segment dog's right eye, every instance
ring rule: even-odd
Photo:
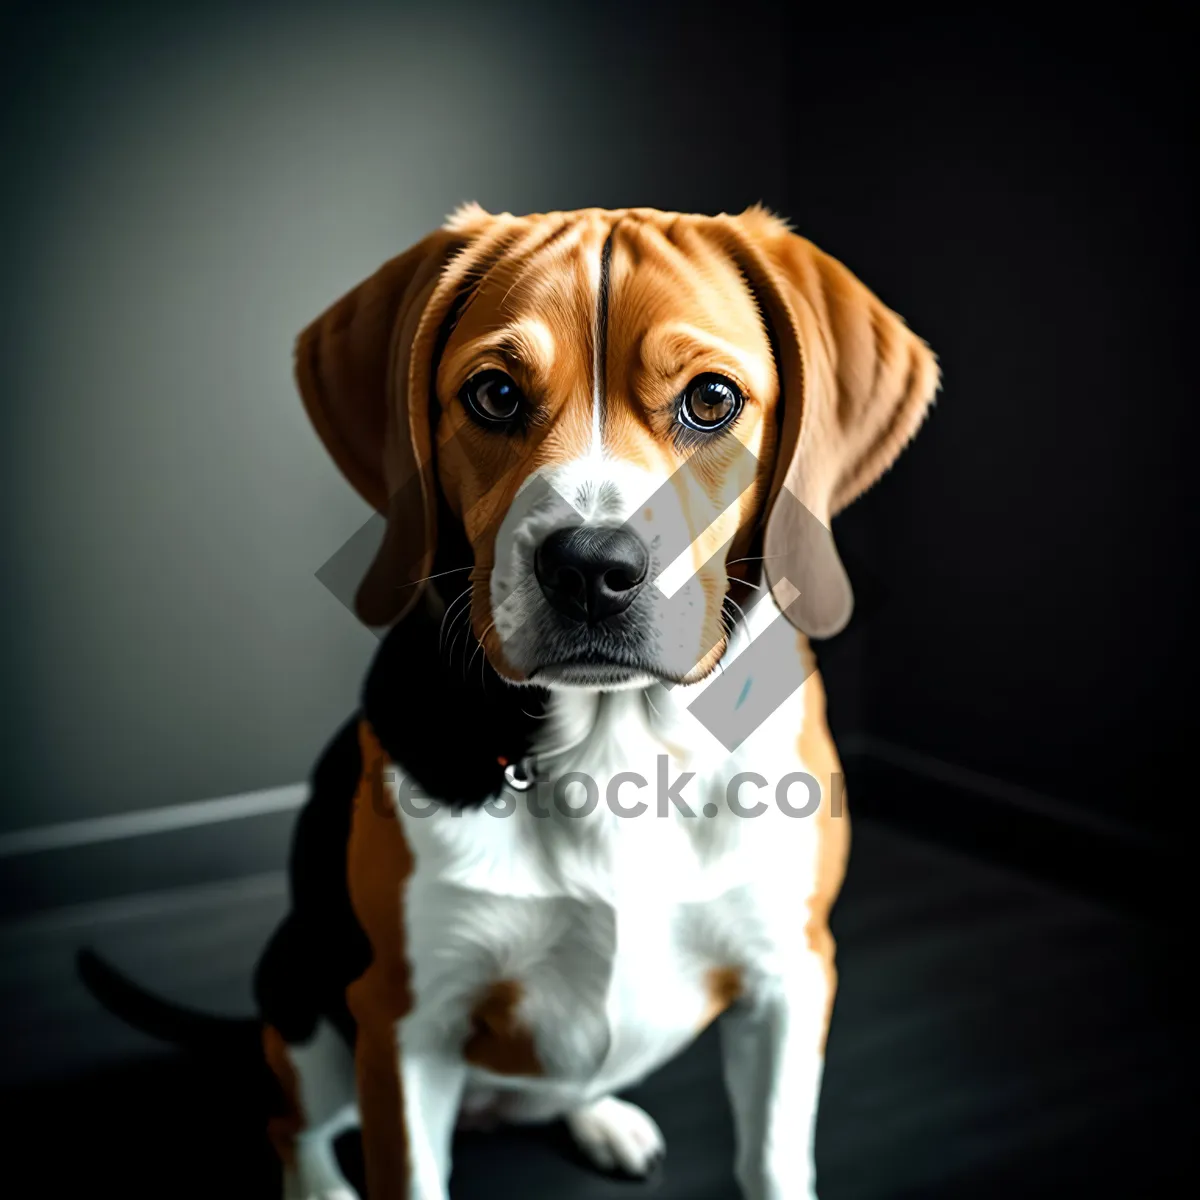
[[[519,420],[526,406],[525,397],[515,382],[504,372],[497,370],[489,370],[476,375],[469,379],[460,391],[460,398],[470,414],[483,425],[509,427]]]

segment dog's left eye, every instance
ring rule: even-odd
[[[518,419],[525,405],[525,397],[511,377],[499,370],[489,370],[474,376],[460,390],[460,399],[471,414],[484,424],[509,426]]]
[[[728,378],[712,373],[699,376],[688,384],[682,396],[678,412],[678,420],[687,428],[704,432],[715,431],[730,423],[741,410],[743,399],[740,389]]]

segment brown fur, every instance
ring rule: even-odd
[[[267,1025],[263,1027],[263,1049],[266,1062],[279,1084],[284,1103],[284,1112],[271,1118],[268,1123],[268,1136],[282,1164],[291,1165],[294,1161],[296,1136],[308,1122],[301,1103],[298,1081],[284,1038],[273,1026]]]
[[[497,1074],[523,1076],[541,1076],[544,1072],[532,1035],[520,1020],[517,1011],[523,992],[520,983],[510,980],[499,980],[490,985],[477,1002],[471,1013],[472,1032],[464,1045],[463,1054],[467,1062]]]
[[[822,680],[816,669],[811,669],[804,683],[804,720],[797,745],[800,758],[819,782],[823,802],[815,815],[818,828],[818,865],[815,889],[810,899],[805,934],[811,949],[818,954],[824,966],[828,986],[826,1011],[822,1034],[821,1049],[823,1054],[837,985],[836,944],[829,926],[829,918],[844,878],[850,845],[850,820],[844,808],[835,815],[831,802],[840,784],[842,769],[826,718],[826,699]],[[799,647],[805,669],[814,668],[814,655],[806,639],[800,636]]]
[[[370,942],[374,956],[366,972],[347,989],[347,1002],[357,1024],[356,1068],[368,1193],[374,1200],[403,1200],[407,1195],[409,1164],[396,1032],[397,1021],[411,1010],[412,1001],[402,913],[405,882],[413,869],[413,858],[399,824],[382,798],[388,760],[369,725],[363,720],[358,727],[363,770],[355,798],[348,852],[348,882],[354,912]]]
[[[744,989],[742,971],[735,966],[709,969],[705,975],[706,1005],[697,1027],[697,1032],[702,1031],[743,995]]]

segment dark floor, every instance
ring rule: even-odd
[[[829,1044],[818,1151],[822,1200],[935,1200],[940,1197],[1174,1197],[1192,1193],[1187,1146],[1193,1133],[1184,1049],[1195,1011],[1186,986],[1191,946],[1176,933],[900,834],[872,820],[857,821],[851,872],[834,920],[840,947],[841,987]],[[88,906],[0,927],[0,1018],[4,1024],[3,1085],[6,1179],[38,1179],[37,1196],[119,1195],[123,1200],[277,1196],[274,1167],[262,1139],[264,1083],[248,1064],[180,1056],[121,1026],[88,996],[74,977],[73,952],[89,943],[134,977],[177,1000],[228,1014],[250,1013],[249,976],[254,958],[284,905],[283,876],[274,876]],[[634,1093],[665,1131],[669,1153],[660,1178],[644,1184],[609,1181],[576,1162],[559,1129],[467,1135],[455,1145],[454,1200],[503,1197],[612,1198],[653,1194],[663,1200],[732,1199],[730,1124],[720,1082],[713,1031]]]

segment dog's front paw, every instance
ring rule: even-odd
[[[573,1111],[566,1116],[566,1122],[575,1142],[592,1163],[606,1171],[618,1170],[632,1176],[641,1177],[647,1176],[665,1155],[665,1144],[661,1131],[651,1117],[636,1105],[613,1097],[605,1097],[588,1106]]]
[[[293,1168],[285,1168],[283,1176],[283,1200],[358,1200],[357,1193],[343,1182],[326,1179],[305,1178],[304,1173]]]

